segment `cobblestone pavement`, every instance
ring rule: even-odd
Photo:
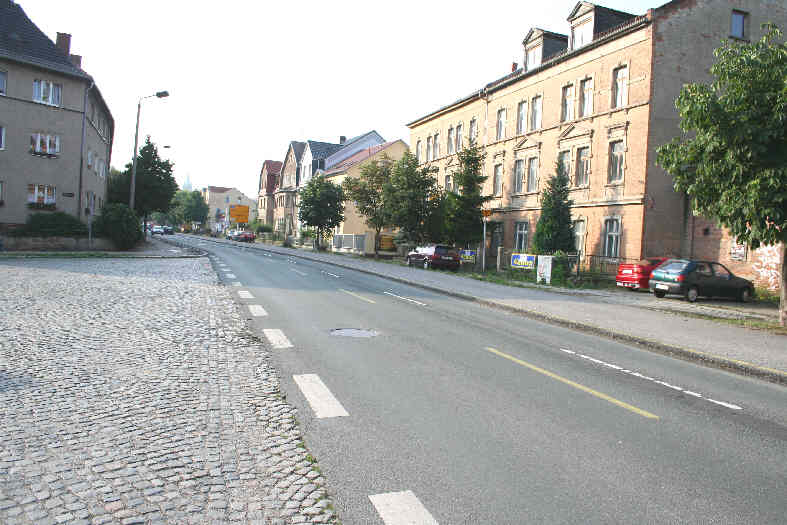
[[[273,524],[336,522],[320,470],[303,445],[294,408],[282,400],[277,373],[263,344],[246,333],[244,322],[227,288],[220,286],[207,258],[155,260],[83,259],[0,260],[0,278],[4,284],[0,304],[0,524],[153,524],[240,523]]]

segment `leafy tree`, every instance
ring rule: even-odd
[[[96,231],[100,235],[110,238],[118,249],[122,250],[126,250],[134,246],[142,237],[142,233],[139,220],[136,214],[129,208],[127,204],[117,203],[110,203],[103,207],[101,215],[97,218],[96,225]]]
[[[345,199],[343,191],[341,187],[329,181],[323,176],[317,176],[310,180],[300,194],[299,220],[306,225],[315,228],[318,234],[317,243],[319,248],[321,239],[328,235],[330,231],[341,224],[344,220],[344,208],[343,203]]]
[[[483,234],[483,219],[482,210],[483,204],[491,200],[493,196],[482,196],[482,190],[483,184],[488,177],[483,174],[483,167],[485,156],[480,148],[472,141],[468,146],[458,152],[459,169],[454,176],[460,191],[459,193],[449,193],[446,198],[446,235],[449,240],[461,246],[479,242]]]
[[[420,168],[417,160],[413,154],[406,152],[402,158],[395,162],[391,170],[390,183],[383,187],[383,197],[389,216],[390,225],[401,229],[400,237],[412,243],[419,244],[442,240],[443,232],[443,193],[432,173],[436,170],[428,167]]]
[[[191,223],[196,222],[205,224],[209,211],[209,206],[204,200],[200,191],[192,191],[178,190],[173,199],[171,209],[171,213],[177,223]]]
[[[362,165],[359,178],[346,178],[343,182],[342,187],[347,200],[355,202],[357,211],[366,218],[366,224],[375,231],[374,250],[376,259],[378,255],[380,242],[380,233],[383,228],[390,225],[390,215],[384,199],[384,186],[389,183],[391,178],[392,161],[386,156],[380,161],[375,160]]]
[[[170,209],[173,197],[178,188],[177,184],[172,174],[174,165],[168,160],[162,160],[159,156],[157,148],[148,135],[144,145],[139,151],[137,157],[137,166],[134,211],[147,222],[150,213],[156,211],[165,213]],[[128,203],[132,168],[132,163],[128,163],[122,173],[110,178],[108,182],[107,201],[111,203]]]
[[[657,162],[673,177],[676,190],[689,194],[696,212],[715,219],[741,241],[746,242],[753,248],[785,242],[787,235],[787,127],[784,122],[787,111],[787,48],[777,27],[770,24],[763,26],[766,34],[758,41],[749,43],[725,42],[714,52],[717,60],[710,70],[714,80],[709,84],[691,84],[684,86],[675,103],[681,118],[681,128],[686,134],[657,149]],[[780,323],[783,327],[787,318],[785,311],[785,279],[787,251],[783,250],[781,280]]]
[[[533,240],[534,248],[538,253],[551,254],[560,251],[569,252],[574,250],[573,228],[570,208],[573,203],[569,198],[569,178],[562,168],[558,165],[556,175],[549,180],[542,194],[542,207]]]

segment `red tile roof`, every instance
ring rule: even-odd
[[[344,171],[352,166],[369,159],[369,158],[392,145],[398,141],[390,141],[382,144],[374,145],[362,150],[346,159],[325,172],[326,176]]]
[[[282,162],[278,161],[266,160],[263,165],[263,170],[267,169],[268,174],[280,174],[282,166]]]

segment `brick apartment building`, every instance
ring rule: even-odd
[[[688,198],[674,191],[671,177],[656,165],[656,149],[681,132],[674,102],[685,82],[708,82],[714,50],[724,38],[748,41],[761,37],[761,24],[769,21],[787,27],[787,0],[674,0],[639,16],[580,1],[568,15],[568,35],[535,28],[528,32],[523,42],[523,67],[514,66],[511,73],[446,106],[410,122],[411,142],[421,163],[438,167],[438,180],[448,191],[454,190],[453,172],[458,168],[456,152],[472,137],[485,151],[486,194],[493,196],[487,245],[493,254],[500,245],[507,252],[528,252],[539,216],[541,193],[559,164],[569,173],[576,248],[587,261],[595,257],[612,261],[665,254],[720,260],[731,265],[733,270],[765,284],[757,267],[773,259],[770,248],[749,253],[717,229],[692,215]]]

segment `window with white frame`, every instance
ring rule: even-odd
[[[517,253],[526,253],[528,245],[529,222],[517,222],[515,226],[515,235],[513,251]]]
[[[446,175],[444,180],[445,182],[445,191],[448,192],[452,191],[452,179],[451,175]]]
[[[575,251],[581,256],[584,252],[585,237],[586,229],[586,224],[584,220],[580,219],[573,222],[573,231]]]
[[[620,140],[618,141],[614,141],[609,144],[609,160],[608,183],[612,184],[622,182],[624,174],[624,142]]]
[[[574,108],[574,92],[573,85],[569,85],[562,88],[561,99],[561,121],[565,122],[568,121],[573,120]]]
[[[506,110],[504,109],[499,109],[497,113],[496,138],[496,140],[501,140],[505,138]]]
[[[571,28],[571,33],[572,49],[577,49],[591,42],[593,37],[593,25],[591,20],[588,20]]]
[[[98,164],[98,174],[101,178],[105,178],[106,174],[106,164],[104,160],[100,160]]]
[[[474,117],[470,122],[469,129],[469,137],[471,141],[471,142],[475,142],[477,137],[477,121]]]
[[[514,193],[519,194],[523,193],[524,189],[524,160],[520,159],[515,161],[514,170]]]
[[[534,157],[529,159],[528,160],[527,193],[533,193],[538,191],[538,158]]]
[[[736,38],[743,39],[747,38],[745,25],[746,21],[747,14],[744,12],[736,10],[733,10],[731,20],[731,30],[730,35]]]
[[[0,150],[4,150],[5,148],[5,127],[1,125],[0,126]]]
[[[447,135],[447,154],[450,154],[449,155],[454,153],[454,130],[453,128],[449,128]]]
[[[579,147],[576,152],[576,168],[574,182],[575,186],[580,187],[587,186],[589,182],[589,170],[590,166],[589,147]]]
[[[462,131],[463,127],[461,123],[457,125],[456,129],[455,148],[457,152],[460,152],[463,148],[463,142]]]
[[[87,166],[88,170],[92,169],[93,167],[93,154],[91,150],[88,150],[87,155]]]
[[[536,96],[531,99],[530,129],[535,130],[540,129],[542,124],[542,96]]]
[[[619,108],[628,105],[628,69],[626,65],[613,69],[612,98],[612,108]]]
[[[7,72],[3,71],[0,71],[0,95],[6,95],[7,93],[6,88],[7,90]]]
[[[56,189],[54,185],[32,184],[28,184],[28,203],[47,204],[56,204]]]
[[[4,187],[5,182],[4,181],[0,181],[0,202],[1,204],[4,200],[4,191],[5,185]]]
[[[542,46],[538,45],[531,48],[526,51],[526,68],[528,71],[533,69],[541,65],[542,59]]]
[[[422,145],[421,140],[418,140],[416,144],[416,159],[418,163],[422,163],[422,156],[421,158],[422,150]]]
[[[604,222],[604,256],[615,258],[619,257],[620,231],[621,231],[619,218],[607,218]]]
[[[439,158],[440,154],[440,152],[439,133],[436,133],[433,138],[433,154],[435,159]]]
[[[526,129],[526,125],[527,105],[526,101],[522,101],[518,103],[517,112],[517,134],[521,134],[525,133]]]
[[[60,137],[57,135],[53,135],[42,133],[33,133],[31,136],[31,153],[37,154],[56,155],[60,153]]]
[[[557,163],[559,172],[570,178],[571,174],[571,152],[567,150],[559,152],[558,159]]]
[[[426,161],[428,161],[432,160],[432,138],[430,135],[428,138],[427,136],[426,155]]]
[[[38,102],[55,106],[61,106],[62,85],[48,80],[35,79],[34,81],[33,92],[33,100]]]
[[[503,168],[502,164],[496,164],[494,167],[493,189],[495,197],[502,195],[502,168]]]
[[[579,117],[587,117],[593,114],[593,78],[588,78],[580,81]]]

